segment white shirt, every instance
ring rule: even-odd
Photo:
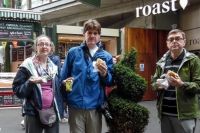
[[[98,47],[96,47],[92,49],[89,49],[89,51],[92,57],[93,57],[96,52],[98,49]]]

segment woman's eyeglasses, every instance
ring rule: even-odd
[[[36,45],[42,47],[47,46],[47,47],[51,46],[51,44],[47,42],[41,42]]]

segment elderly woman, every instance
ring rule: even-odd
[[[59,120],[62,118],[63,114],[63,100],[62,95],[59,88],[59,82],[58,69],[56,65],[50,60],[48,56],[51,51],[51,39],[44,35],[42,35],[36,38],[36,42],[34,47],[36,51],[35,55],[31,57],[26,59],[20,66],[15,78],[13,82],[13,91],[16,96],[22,99],[25,99],[25,103],[24,108],[26,120],[25,118],[25,133],[42,133],[44,129],[46,133],[59,133]],[[55,124],[54,125],[47,128],[42,127],[39,123],[38,120],[37,113],[32,104],[31,105],[31,101],[34,103],[37,108],[41,110],[43,109],[47,109],[51,108],[54,104],[55,111],[57,115],[57,119]]]

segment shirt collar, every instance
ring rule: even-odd
[[[184,49],[181,54],[175,59],[178,60],[183,60],[185,54],[184,51]],[[169,54],[169,58],[173,60],[174,60],[171,55],[172,54]]]

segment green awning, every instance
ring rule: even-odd
[[[31,20],[40,21],[41,17],[40,17],[42,13],[42,12],[39,11],[39,12],[27,10],[14,9],[10,8],[0,8],[0,19],[6,19],[4,18],[11,19],[16,19]]]

